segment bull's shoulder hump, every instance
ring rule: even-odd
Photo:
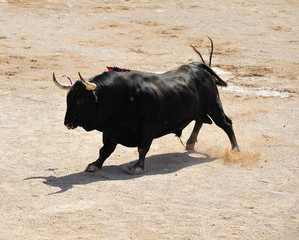
[[[124,75],[125,73],[113,71],[108,71],[110,72],[104,72],[101,74],[97,75],[91,79],[90,80],[90,81],[95,83],[99,86],[105,87],[103,86],[109,86],[117,84],[125,84],[125,82],[128,82],[127,77]]]

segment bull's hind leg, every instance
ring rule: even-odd
[[[195,144],[197,141],[197,137],[200,130],[203,124],[203,121],[201,119],[197,119],[194,126],[193,130],[188,140],[187,139],[186,148],[188,150],[194,150]]]
[[[228,136],[230,140],[232,148],[232,150],[236,151],[240,151],[234,132],[232,125],[232,121],[226,116],[224,112],[221,104],[219,99],[215,105],[211,105],[208,114],[212,119],[215,123],[215,124],[224,130]]]
[[[187,139],[186,149],[189,150],[194,150],[195,144],[197,141],[197,137],[200,130],[203,124],[203,123],[212,124],[212,122],[210,118],[205,114],[204,114],[197,118],[192,132],[188,140]]]

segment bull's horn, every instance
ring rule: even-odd
[[[65,85],[61,83],[56,79],[55,74],[54,72],[53,74],[53,80],[56,85],[60,88],[66,90],[70,90],[71,88],[71,86],[67,85]]]
[[[97,87],[98,86],[94,83],[89,82],[84,79],[81,75],[79,71],[78,73],[80,78],[82,82],[85,86],[87,90],[92,91],[96,89]]]

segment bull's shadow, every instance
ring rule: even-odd
[[[187,167],[204,163],[216,160],[207,154],[199,153],[195,154],[201,157],[196,156],[196,157],[191,156],[191,154],[196,152],[186,152],[184,153],[174,153],[155,155],[146,158],[146,171],[144,174],[136,175],[131,175],[126,172],[125,169],[127,166],[131,166],[137,161],[133,161],[125,164],[119,165],[114,165],[106,166],[104,165],[102,169],[95,173],[89,173],[83,172],[75,173],[68,175],[60,177],[50,176],[46,177],[42,176],[25,178],[25,180],[40,179],[44,179],[43,183],[50,186],[60,188],[58,192],[49,193],[49,195],[62,193],[67,191],[75,185],[83,185],[91,183],[100,181],[119,180],[124,180],[122,181],[138,178],[145,176],[173,173]],[[109,163],[109,158],[106,163]]]

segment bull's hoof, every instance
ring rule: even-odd
[[[240,152],[240,150],[238,146],[235,147],[231,149],[233,150],[231,151],[236,152]]]
[[[144,173],[144,169],[141,168],[143,167],[138,166],[134,166],[130,167],[128,166],[124,168],[125,172],[130,173],[128,174],[135,175],[142,174]]]
[[[186,146],[186,150],[194,150],[195,144],[196,143],[189,143],[187,142]]]
[[[99,169],[101,169],[96,166],[91,164],[89,164],[85,170],[85,172],[95,172],[99,170]]]

